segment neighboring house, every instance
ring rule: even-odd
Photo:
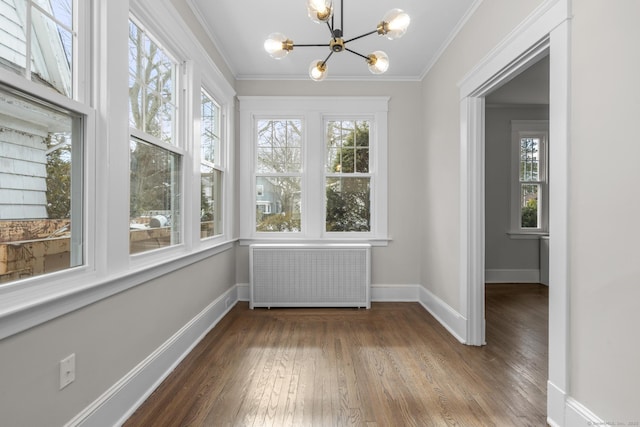
[[[64,124],[59,123],[54,116],[48,116],[41,111],[32,110],[21,108],[20,100],[6,95],[4,102],[15,105],[15,109],[0,115],[0,216],[0,220],[47,219],[46,179],[47,148],[47,139],[53,134],[66,130]],[[32,77],[63,94],[71,93],[70,68],[62,36],[56,27],[37,14],[32,19],[31,50],[27,49],[27,40],[24,9],[17,7],[16,0],[0,0],[0,28],[10,31],[0,30],[0,65],[21,73],[25,73],[27,53],[30,53],[32,59],[30,68]],[[51,8],[50,2],[41,1],[40,6]]]

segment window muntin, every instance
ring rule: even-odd
[[[366,120],[329,120],[326,125],[325,203],[325,232],[371,232],[371,208],[370,204],[371,190],[371,180],[369,159],[370,147],[369,143],[370,121]]]
[[[129,126],[143,132],[169,144],[176,144],[175,135],[177,110],[176,95],[176,75],[177,63],[138,25],[132,19],[129,23]]]
[[[301,232],[302,200],[302,160],[303,128],[302,119],[261,119],[256,121],[255,173],[256,203],[256,216],[255,231],[260,232]],[[259,194],[258,188],[263,189]]]
[[[182,212],[181,207],[182,153],[177,151],[176,131],[177,123],[176,74],[177,64],[159,44],[155,42],[139,24],[130,19],[129,25],[129,120],[132,135],[130,142],[130,254],[135,254],[181,243]]]
[[[16,0],[11,8],[7,2],[0,16],[2,24],[0,42],[0,65],[70,98],[74,96],[73,91],[74,52],[77,48],[77,32],[73,19],[76,3],[72,0]]]
[[[207,238],[222,234],[223,229],[222,220],[223,205],[222,200],[223,170],[221,166],[222,161],[220,148],[221,138],[221,108],[205,90],[201,88],[201,105],[200,149],[201,157],[200,178],[201,186],[200,205],[201,213],[200,218],[201,238]]]
[[[0,284],[78,266],[85,262],[82,251],[83,233],[83,169],[82,165],[83,139],[83,116],[23,94],[0,86],[0,191]]]

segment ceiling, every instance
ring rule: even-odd
[[[297,47],[286,57],[280,60],[272,59],[263,49],[264,40],[273,32],[283,33],[297,44],[327,44],[331,36],[326,24],[316,24],[307,17],[306,0],[273,0],[269,1],[249,0],[189,0],[191,6],[237,79],[308,79],[308,69],[312,61],[324,59],[329,53],[329,47]],[[328,63],[328,80],[420,80],[434,61],[441,50],[455,34],[459,26],[482,0],[344,0],[344,41],[375,29],[387,11],[394,8],[401,8],[411,16],[411,25],[402,39],[391,41],[376,34],[348,43],[347,47],[366,56],[377,49],[388,53],[390,63],[389,71],[382,75],[372,75],[369,71],[365,60],[346,51],[332,55]],[[340,1],[334,0],[335,27],[340,29]]]

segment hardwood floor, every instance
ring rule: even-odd
[[[486,294],[487,346],[471,347],[460,344],[418,303],[373,303],[371,309],[248,309],[248,304],[240,303],[221,321],[131,417],[124,426],[445,426],[546,426],[547,334],[547,287],[539,285],[488,285]]]

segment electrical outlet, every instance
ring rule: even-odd
[[[75,380],[75,352],[60,361],[60,391]]]

